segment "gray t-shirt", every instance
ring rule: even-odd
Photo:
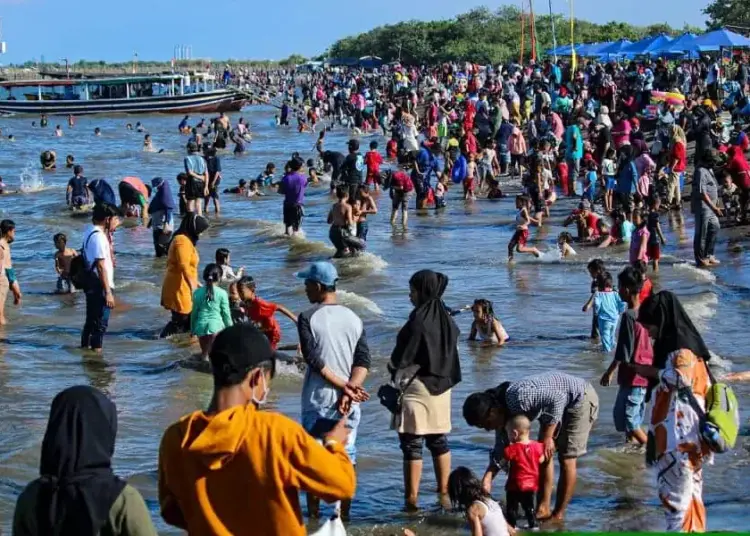
[[[694,180],[694,186],[691,199],[691,207],[693,214],[698,214],[699,210],[705,216],[712,216],[714,213],[710,206],[703,200],[702,195],[704,192],[715,206],[718,200],[718,185],[712,170],[702,167],[697,167]]]
[[[342,305],[333,304],[329,305],[317,305],[299,315],[298,320],[298,332],[303,357],[308,365],[303,384],[301,401],[303,414],[315,412],[322,418],[335,418],[340,395],[340,391],[322,377],[319,372],[326,366],[341,379],[349,380],[353,367],[370,367],[370,354],[362,320],[350,309]]]

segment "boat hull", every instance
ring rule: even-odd
[[[177,114],[205,112],[223,112],[238,111],[248,102],[246,97],[232,90],[219,90],[207,92],[182,95],[145,97],[125,99],[69,100],[0,100],[0,113],[13,114],[55,115],[126,114],[172,113]]]

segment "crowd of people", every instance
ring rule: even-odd
[[[278,180],[273,162],[254,180],[243,179],[224,194],[252,197],[275,191],[284,196],[280,212],[288,236],[300,232],[305,214],[305,190],[329,179],[332,203],[327,219],[336,257],[356,255],[366,248],[369,219],[378,212],[377,190],[389,191],[392,225],[407,226],[412,193],[418,210],[443,210],[449,201],[471,203],[480,195],[499,201],[512,189],[517,212],[508,254],[542,255],[531,239],[531,228],[544,226],[554,202],[575,197],[577,207],[563,223],[576,225],[577,237],[565,232],[558,239],[561,258],[575,255],[575,247],[629,244],[628,266],[614,277],[600,260],[590,262],[591,294],[583,310],[593,309],[592,333],[613,360],[598,384],[607,388],[617,375],[618,392],[613,410],[614,425],[632,444],[646,445],[648,462],[658,468],[658,492],[670,531],[704,531],[707,519],[702,496],[702,467],[712,458],[702,421],[714,381],[707,365],[712,355],[674,293],[653,290],[647,269],[657,270],[664,238],[659,221],[665,210],[681,211],[684,190],[688,184],[695,223],[694,262],[703,269],[719,264],[714,248],[723,212],[736,205],[732,220],[745,222],[750,182],[745,154],[750,142],[741,125],[721,122],[718,78],[735,72],[744,94],[749,76],[744,60],[720,68],[713,59],[679,62],[587,63],[574,71],[562,63],[496,66],[458,65],[389,68],[379,72],[328,70],[305,74],[252,74],[252,81],[281,96],[277,128],[287,128],[294,116],[299,134],[319,133],[312,159],[293,153]],[[306,534],[298,492],[306,491],[309,517],[320,516],[319,501],[336,502],[339,518],[348,520],[356,489],[356,442],[371,361],[364,321],[337,300],[337,269],[331,262],[316,262],[298,274],[312,307],[298,314],[258,296],[254,277],[232,268],[228,249],[218,248],[215,261],[201,264],[196,244],[210,226],[209,205],[220,211],[221,158],[229,140],[241,154],[252,136],[243,118],[234,127],[223,113],[209,123],[191,127],[186,116],[177,129],[189,138],[175,197],[169,179],[126,177],[114,188],[103,179],[86,180],[83,166],[67,159],[74,175],[66,188],[66,203],[77,211],[93,205],[80,252],[69,247],[64,233],[54,235],[58,292],[85,291],[86,314],[80,347],[101,353],[115,296],[115,232],[124,217],[138,219],[152,228],[155,256],[167,258],[160,305],[171,315],[160,336],[194,335],[213,375],[214,392],[208,408],[187,415],[166,430],[159,451],[159,501],[165,522],[195,534],[240,534],[250,525],[257,534]],[[442,300],[449,278],[433,270],[420,270],[410,278],[408,296],[414,308],[396,338],[389,364],[390,382],[377,390],[377,399],[390,412],[404,460],[404,509],[417,511],[425,445],[431,454],[441,505],[465,510],[473,535],[513,534],[522,515],[528,528],[562,521],[575,492],[578,458],[584,455],[600,410],[598,390],[586,379],[556,371],[539,374],[470,395],[461,402],[466,423],[497,434],[489,465],[479,478],[467,467],[452,468],[450,446],[452,390],[462,380],[455,313]],[[63,533],[156,534],[139,492],[114,475],[111,466],[117,427],[115,405],[93,387],[72,387],[54,398],[43,445],[40,478],[27,486],[18,499],[13,533],[35,535],[61,528]],[[306,370],[301,395],[301,424],[263,408],[273,381],[281,338],[277,312],[294,320]],[[0,224],[0,324],[9,289],[18,305],[22,296],[10,255],[16,224],[4,219]],[[470,337],[501,345],[511,339],[485,298],[470,306],[474,316]],[[351,137],[345,153],[325,148],[327,131],[343,128]],[[491,498],[492,483],[500,471],[508,471],[505,508]],[[376,140],[363,155],[361,138],[380,132],[389,139],[383,154]],[[39,157],[45,170],[55,166],[56,154],[48,149]],[[695,140],[694,172],[689,174],[688,140]],[[642,428],[649,398],[653,409],[648,431]],[[653,91],[682,96],[654,103]],[[555,456],[560,472],[553,506]],[[531,425],[539,421],[539,442],[531,439]],[[688,388],[692,403],[677,395]],[[148,135],[143,149],[154,149]]]

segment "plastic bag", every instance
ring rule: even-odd
[[[347,533],[343,523],[339,517],[334,517],[334,518],[327,520],[323,526],[317,531],[310,536],[347,536]]]

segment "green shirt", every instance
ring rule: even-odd
[[[127,484],[110,509],[108,520],[100,532],[100,536],[157,536],[157,532],[153,524],[147,507],[140,493],[132,486]],[[17,500],[13,523],[13,536],[40,536],[37,524],[37,503],[40,486],[40,480],[35,480],[27,485]]]

